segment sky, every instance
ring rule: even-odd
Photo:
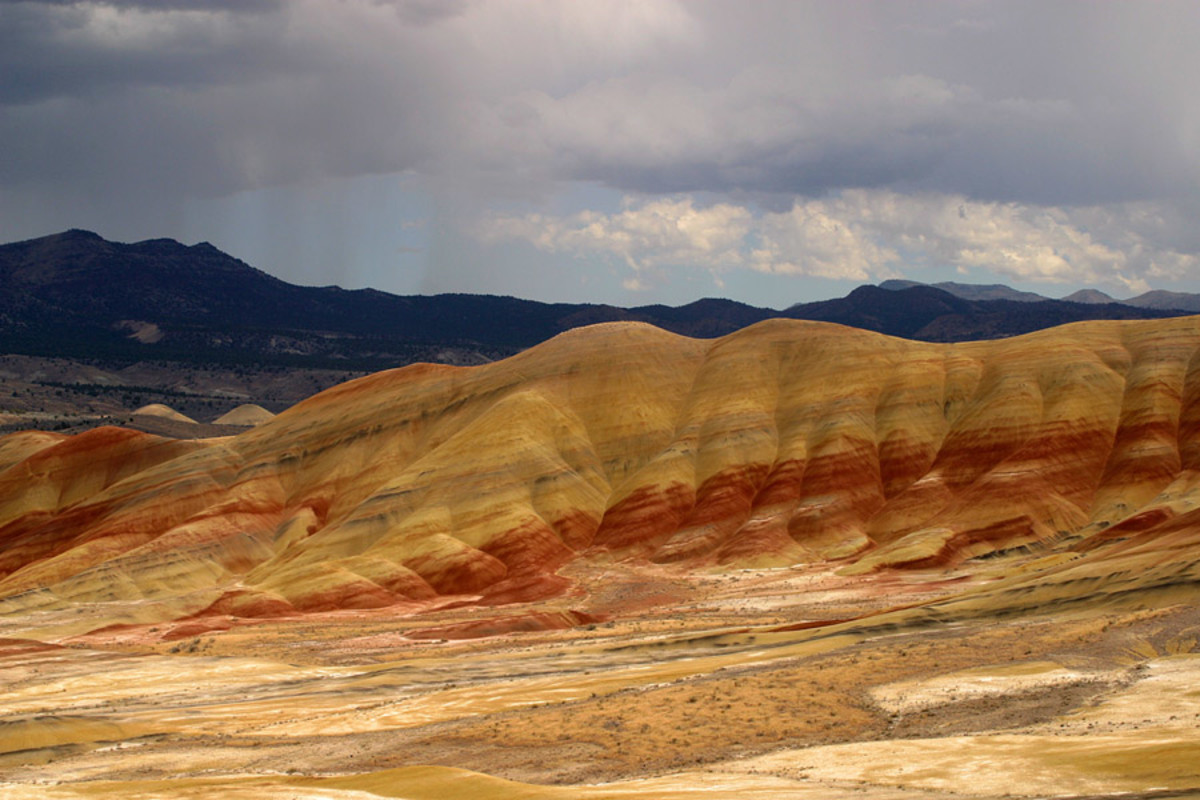
[[[206,241],[286,281],[413,294],[480,292],[552,301],[679,305],[702,297],[725,297],[773,308],[841,295],[858,285],[892,278],[1007,284],[1054,297],[1092,286],[1122,299],[1152,289],[1200,292],[1200,3],[977,0],[855,2],[616,0],[0,0],[0,241],[17,241],[80,227],[120,242],[169,236],[189,244]]]

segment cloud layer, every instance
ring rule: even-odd
[[[0,5],[0,216],[53,230],[79,222],[54,216],[83,209],[112,221],[143,219],[166,225],[187,203],[273,187],[392,174],[418,176],[442,217],[431,222],[450,237],[486,230],[485,241],[530,241],[550,253],[613,256],[629,266],[628,286],[650,284],[655,268],[674,262],[720,273],[741,269],[865,279],[895,272],[912,263],[985,268],[1007,278],[1134,286],[1175,279],[1192,267],[1200,242],[1189,221],[1200,206],[1200,105],[1191,82],[1200,71],[1200,6],[1189,2],[1067,4],[1013,1],[827,3],[647,0],[582,3],[541,0],[428,0],[66,1],[18,0]],[[594,185],[631,198],[621,211],[555,216],[547,203],[568,186]],[[526,214],[496,213],[516,201],[532,206]]]
[[[947,267],[963,274],[982,267],[1010,281],[1052,284],[1087,283],[1129,293],[1147,291],[1151,280],[1176,281],[1200,267],[1196,254],[1166,247],[1135,230],[1140,227],[1166,224],[1149,204],[1069,209],[970,200],[960,195],[902,194],[889,190],[851,189],[825,199],[798,201],[789,211],[754,213],[748,208],[727,203],[699,206],[691,196],[631,203],[612,215],[589,211],[558,217],[535,213],[522,216],[494,216],[482,224],[478,234],[489,241],[521,240],[543,251],[576,257],[603,256],[618,260],[628,267],[627,288],[645,288],[663,266],[690,266],[710,272],[719,280],[722,273],[737,269],[865,282],[901,275],[904,266]]]

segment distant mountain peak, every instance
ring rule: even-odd
[[[1082,289],[1062,298],[1066,302],[1071,302],[1091,304],[1102,304],[1115,303],[1120,302],[1106,293],[1095,289]]]
[[[1163,290],[1152,290],[1123,302],[1130,305],[1142,308],[1159,309],[1170,309],[1186,311],[1193,313],[1200,313],[1200,295],[1189,293],[1174,292]]]
[[[904,279],[889,279],[880,283],[877,288],[893,291],[899,291],[920,286],[926,286],[941,290],[962,299],[975,301],[1004,300],[1019,302],[1041,302],[1049,299],[1036,293],[1018,290],[1003,284],[973,284],[953,282],[941,282],[930,284]]]
[[[928,285],[917,281],[902,279],[887,279],[878,284],[878,288],[893,291],[898,291],[917,286]]]
[[[84,229],[72,228],[58,235],[59,238],[66,238],[84,240],[95,240],[104,241],[100,235],[94,232]]]

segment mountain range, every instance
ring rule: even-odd
[[[927,284],[909,280],[891,279],[881,283],[880,288],[898,291],[921,286],[930,286],[966,300],[1003,300],[1019,302],[1061,302],[1096,305],[1106,305],[1113,304],[1145,309],[1154,309],[1200,313],[1200,294],[1154,290],[1123,300],[1116,299],[1104,292],[1094,289],[1081,289],[1058,300],[1035,293],[1017,290],[1002,284],[981,285],[946,282]]]
[[[549,303],[486,295],[398,296],[374,290],[296,286],[269,275],[205,243],[188,246],[166,238],[130,244],[111,242],[90,231],[73,231],[0,246],[0,352],[128,361],[144,360],[374,369],[421,361],[463,364],[481,363],[514,354],[564,331],[594,323],[616,321],[645,322],[684,336],[717,338],[766,319],[779,317],[833,322],[905,338],[945,342],[1010,336],[1084,319],[1132,319],[1174,316],[1200,310],[1200,296],[1155,291],[1123,303],[1109,302],[1098,292],[1056,301],[1006,287],[946,283],[926,285],[901,280],[860,287],[845,297],[771,310],[723,299],[704,299],[679,307],[656,305],[627,308],[595,304]]]

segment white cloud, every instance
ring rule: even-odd
[[[536,213],[524,217],[492,216],[480,227],[479,235],[486,241],[523,240],[546,252],[578,256],[601,255],[618,259],[635,273],[623,282],[624,288],[637,290],[649,287],[649,276],[660,267],[685,264],[713,272],[739,268],[745,263],[747,242],[753,233],[755,221],[750,209],[725,203],[698,208],[691,197],[659,199],[638,204],[628,203],[622,211],[607,215],[587,210],[561,219]]]
[[[622,210],[609,215],[590,211],[559,217],[538,214],[490,217],[478,232],[487,241],[522,240],[544,251],[580,257],[606,256],[624,263],[634,272],[626,284],[646,289],[656,269],[668,266],[694,267],[714,274],[742,270],[864,281],[889,277],[906,265],[990,273],[997,278],[1021,282],[1098,285],[1126,291],[1145,291],[1151,279],[1178,279],[1200,264],[1197,254],[1159,245],[1135,230],[1157,215],[1147,204],[1075,209],[971,201],[960,195],[907,195],[885,190],[846,190],[825,199],[797,202],[790,211],[759,212],[728,202],[699,207],[691,196],[628,203]]]
[[[865,281],[887,273],[891,265],[899,262],[899,254],[872,228],[870,220],[845,208],[840,208],[836,202],[814,200],[796,203],[790,212],[764,214],[758,221],[760,246],[752,250],[747,266],[757,271]]]

